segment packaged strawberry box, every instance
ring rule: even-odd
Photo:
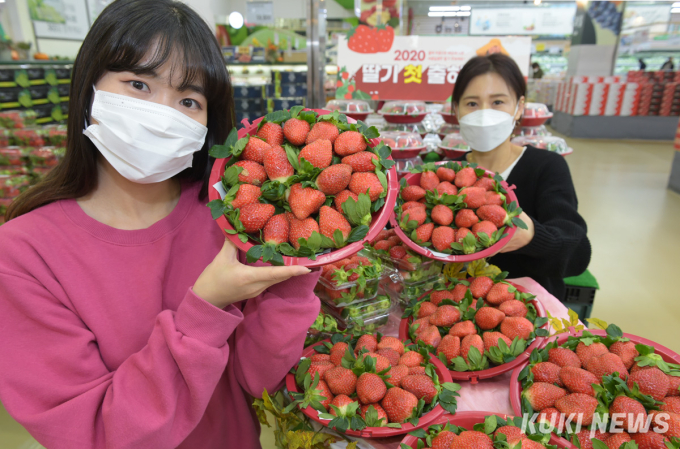
[[[527,366],[514,371],[510,388],[512,405],[515,413],[524,413],[533,418],[535,422],[551,428],[580,448],[659,448],[676,449],[680,447],[680,356],[667,348],[638,336],[623,333],[619,327],[596,320],[590,320],[601,330],[558,329],[566,332],[544,347],[533,351]]]
[[[35,125],[36,114],[33,110],[15,111],[9,110],[11,111],[4,111],[0,112],[0,127],[7,129],[20,129],[28,126]]]
[[[336,319],[340,328],[346,330],[354,332],[377,332],[388,323],[392,305],[390,297],[384,294],[379,294],[371,300],[355,305],[344,307],[340,310],[326,303],[322,303],[322,310],[329,315]]]
[[[8,147],[0,148],[0,166],[20,166],[24,164],[24,159],[23,154],[20,148],[16,146],[12,147]]]
[[[534,295],[505,280],[506,272],[493,277],[481,276],[465,280],[453,279],[447,283],[437,283],[433,290],[411,303],[404,313],[399,335],[402,340],[411,340],[437,357],[451,370],[453,378],[459,380],[485,379],[510,371],[527,360],[532,349],[540,346],[543,337],[547,336],[545,311]]]
[[[315,290],[320,299],[328,304],[342,317],[342,308],[348,306],[374,299],[378,292],[378,288],[381,278],[389,274],[383,267],[380,259],[365,257],[369,255],[367,251],[362,251],[349,258],[334,263],[321,266],[321,276]]]
[[[330,340],[306,349],[300,362],[287,377],[286,384],[293,402],[288,408],[298,407],[306,415],[317,422],[348,435],[367,438],[386,437],[402,434],[427,425],[441,416],[444,412],[455,413],[459,386],[450,382],[450,377],[439,361],[404,345],[398,338],[367,333],[360,335],[334,335]]]
[[[419,254],[435,259],[454,262],[463,262],[484,258],[496,253],[507,244],[518,226],[526,229],[526,224],[517,217],[522,211],[518,205],[514,194],[500,176],[464,162],[429,163],[414,168],[411,174],[400,181],[401,188],[395,213],[391,218],[391,223],[404,244]]]
[[[421,101],[387,101],[383,106],[379,112],[388,123],[421,123],[427,114],[427,108],[425,102]]]
[[[11,144],[24,147],[41,147],[45,145],[45,142],[43,138],[44,132],[42,129],[34,128],[27,128],[23,129],[15,129],[12,133]]]
[[[308,330],[305,342],[305,347],[318,343],[323,340],[331,338],[333,334],[344,332],[339,328],[337,320],[332,316],[326,313],[322,310]]]
[[[56,147],[41,147],[39,148],[33,149],[28,152],[28,156],[30,160],[33,167],[52,168],[58,164],[58,160],[56,151]]]
[[[213,216],[238,247],[245,251],[250,262],[260,260],[274,264],[300,264],[308,266],[319,266],[347,258],[362,248],[362,243],[383,228],[393,209],[398,187],[389,146],[376,140],[379,135],[378,130],[360,121],[355,123],[339,112],[304,110],[301,106],[288,110],[274,112],[240,131],[233,130],[224,144],[214,146],[209,153],[217,159],[212,171],[209,206]]]

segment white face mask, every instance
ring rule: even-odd
[[[511,115],[506,112],[493,109],[483,109],[472,112],[459,119],[460,129],[461,135],[474,151],[487,152],[496,148],[504,142],[511,134],[515,125],[514,117],[519,107],[519,103],[514,114]]]
[[[167,106],[95,89],[95,93],[91,115],[99,123],[89,125],[83,132],[95,145],[111,165],[123,176],[131,181],[143,184],[160,182],[166,180],[192,166],[193,154],[202,148],[207,134],[207,128],[179,111]]]

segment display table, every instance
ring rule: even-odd
[[[512,373],[510,372],[496,378],[482,381],[475,385],[468,383],[460,383],[461,387],[457,411],[485,411],[506,414],[512,414],[513,412],[509,398],[509,387]],[[525,288],[536,296],[550,314],[554,317],[569,319],[568,309],[556,298],[548,293],[541,285],[529,278],[519,278],[510,280]],[[359,440],[358,447],[366,449],[372,448],[379,449],[398,449],[403,436],[383,439]],[[398,312],[393,314],[388,325],[384,330],[383,335],[398,336],[398,325],[401,318]],[[342,448],[347,445],[343,442],[332,444],[332,448]]]

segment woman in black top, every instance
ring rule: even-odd
[[[591,255],[591,246],[586,234],[586,223],[577,211],[577,198],[568,166],[563,157],[555,153],[529,146],[523,148],[510,143],[512,130],[523,114],[526,88],[525,80],[515,62],[504,54],[495,54],[471,59],[460,71],[453,93],[452,104],[461,126],[461,133],[472,149],[463,159],[500,174],[511,185],[517,186],[515,192],[523,212],[520,216],[529,229],[518,229],[510,243],[488,261],[511,273],[511,277],[532,277],[560,300],[564,297],[564,278],[581,274],[588,266]]]

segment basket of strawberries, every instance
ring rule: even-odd
[[[397,178],[389,147],[376,139],[380,135],[375,128],[352,120],[337,112],[305,110],[300,106],[286,111],[273,112],[237,131],[233,129],[224,145],[214,145],[209,154],[217,158],[211,173],[209,195],[211,212],[220,227],[236,246],[245,251],[249,262],[260,260],[277,265],[300,265],[314,267],[338,261],[354,254],[362,248],[362,243],[374,237],[384,226],[392,213],[398,189]]]
[[[293,401],[289,408],[297,407],[311,419],[347,435],[365,438],[377,438],[399,435],[427,425],[439,418],[444,412],[455,413],[459,386],[452,383],[447,371],[437,359],[428,357],[406,346],[397,338],[371,334],[355,336],[336,334],[329,340],[304,350],[300,364],[286,377],[286,386]]]
[[[533,349],[541,347],[548,332],[544,327],[548,324],[544,307],[536,298],[522,287],[505,280],[506,272],[492,278],[486,275],[464,280],[453,279],[449,284],[437,283],[434,289],[411,303],[405,310],[400,327],[399,337],[403,341],[411,340],[437,357],[448,367],[453,380],[475,382],[479,380],[491,378],[510,371],[526,362]]]
[[[466,262],[492,256],[509,243],[518,226],[526,229],[526,225],[518,216],[522,211],[518,205],[514,192],[501,177],[467,162],[442,162],[425,164],[412,169],[412,173],[401,179],[401,188],[394,215],[389,219],[403,243],[417,253],[433,259],[452,262]]]
[[[401,442],[400,449],[420,449],[428,447],[434,449],[506,448],[511,449],[559,449],[572,447],[569,443],[548,431],[537,426],[525,426],[522,418],[486,412],[471,412],[458,412],[454,416],[444,415],[427,428],[419,429],[409,433]]]
[[[379,112],[388,123],[402,124],[409,123],[421,123],[427,114],[427,108],[425,102],[421,101],[388,101],[383,106]]]
[[[456,115],[455,114],[452,110],[452,108],[451,103],[446,103],[440,113],[445,123],[453,125],[457,125],[460,123],[459,122]]]
[[[628,447],[677,449],[680,445],[680,355],[658,344],[638,336],[624,333],[616,325],[608,325],[597,320],[604,329],[575,331],[573,327],[544,347],[533,351],[527,365],[516,369],[511,379],[510,397],[514,413],[537,414],[536,422],[549,426],[581,448]]]

